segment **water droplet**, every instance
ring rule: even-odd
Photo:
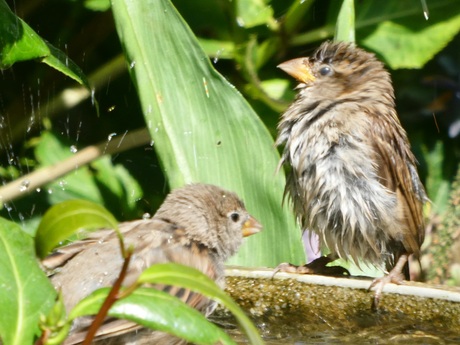
[[[19,188],[20,192],[23,192],[27,190],[30,185],[30,181],[29,180],[25,180],[23,181],[22,181]]]
[[[151,214],[149,213],[145,213],[142,215],[142,219],[146,220],[151,218]]]
[[[53,190],[50,188],[47,190],[48,194],[53,194]]]
[[[238,17],[236,18],[237,24],[238,26],[243,27],[245,26],[244,20],[240,17]]]
[[[154,140],[151,140],[150,142],[150,146],[153,146],[154,144]]]
[[[136,61],[132,61],[130,64],[130,69],[133,69],[135,67],[136,63]]]
[[[428,6],[426,2],[426,0],[421,0],[423,11],[423,13],[426,21],[427,20],[429,19],[429,11]]]
[[[95,89],[93,89],[95,88],[91,89],[91,103],[94,107],[95,103]]]
[[[36,192],[39,192],[37,193],[41,192],[41,188],[36,188]]]
[[[61,190],[65,190],[66,184],[67,186],[67,181],[63,180],[62,180],[60,181],[59,182],[59,186],[63,189]]]
[[[215,65],[218,61],[220,57],[224,50],[224,48],[219,49],[216,53],[214,59],[213,57],[213,62]]]
[[[71,145],[73,146],[70,146],[70,152],[73,153],[77,153],[78,151],[77,147],[75,145]]]
[[[113,137],[117,135],[117,133],[112,133],[108,135],[108,141],[111,141]]]

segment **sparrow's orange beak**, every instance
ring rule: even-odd
[[[314,81],[315,77],[313,76],[310,64],[307,58],[296,58],[298,59],[293,59],[282,63],[276,66],[299,81],[303,83],[308,84]]]
[[[262,229],[262,225],[256,220],[251,215],[248,220],[244,223],[242,229],[242,233],[243,237],[246,237],[257,233],[261,231]]]

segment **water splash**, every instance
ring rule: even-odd
[[[35,122],[35,113],[34,98],[32,93],[30,93],[31,111],[31,117],[30,115],[28,126],[26,130],[27,133],[31,133],[30,132]]]
[[[426,0],[421,0],[423,11],[423,13],[426,21],[427,20],[429,19],[429,10],[427,5]]]
[[[30,181],[28,180],[23,180],[20,185],[19,190],[20,192],[24,192],[28,189],[30,185]]]
[[[64,44],[65,52],[66,50],[65,59],[65,64],[67,68],[69,66],[69,62],[68,53],[67,54],[68,48],[67,44],[68,43]]]
[[[128,130],[126,130],[122,136],[117,146],[118,149],[121,145],[124,139],[128,132]]]
[[[222,48],[218,50],[217,51],[214,58],[213,57],[213,62],[215,65],[218,61],[220,57],[224,51],[226,49]]]
[[[66,186],[68,185],[66,184],[68,184],[66,180],[60,180],[59,183],[58,183],[62,190],[64,191]]]
[[[76,136],[76,140],[77,142],[79,141],[79,137],[81,132],[82,125],[82,121],[80,121],[77,128]]]
[[[4,203],[4,208],[10,213],[13,209],[14,208],[7,203]]]
[[[94,106],[96,102],[95,97],[95,88],[92,88],[91,91],[91,102],[92,106]]]

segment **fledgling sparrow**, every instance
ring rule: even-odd
[[[238,250],[244,237],[261,231],[261,226],[247,211],[243,203],[236,194],[212,185],[200,184],[194,184],[172,191],[152,218],[121,223],[119,228],[124,237],[126,247],[134,245],[134,252],[123,285],[133,284],[143,270],[156,263],[174,262],[190,266],[201,271],[217,282],[219,286],[224,287],[224,262]],[[44,266],[57,272],[51,278],[54,286],[62,292],[66,309],[69,312],[80,300],[98,288],[112,286],[118,276],[124,260],[121,256],[118,237],[112,229],[106,229],[91,233],[88,238],[59,249],[44,261]],[[98,330],[97,339],[103,339],[96,344],[180,344],[186,342],[167,334],[144,329],[128,321],[110,319]],[[207,315],[213,311],[215,304],[201,295],[185,289],[166,287],[168,293],[178,295],[183,301]],[[79,344],[84,338],[92,319],[87,317],[75,320],[65,344]]]
[[[408,255],[419,253],[424,237],[423,205],[427,198],[416,169],[416,159],[411,151],[406,132],[401,125],[395,109],[394,94],[391,79],[383,64],[374,55],[349,43],[338,43],[324,42],[311,57],[299,58],[282,63],[278,67],[299,81],[297,97],[282,116],[278,126],[277,145],[284,145],[280,166],[284,164],[289,167],[285,193],[289,195],[295,212],[304,230],[311,230],[318,234],[321,243],[329,248],[332,257],[338,257],[373,265],[389,271],[385,277],[375,280],[371,286],[376,288],[373,305],[376,307],[384,285],[388,282],[401,283],[403,279],[402,271],[408,269]]]

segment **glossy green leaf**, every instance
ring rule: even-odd
[[[393,68],[419,68],[443,48],[459,30],[457,17],[460,11],[460,2],[449,0],[428,1],[429,19],[425,20],[424,13],[420,0],[387,0],[385,1],[368,1],[360,2],[356,8],[355,27],[358,39],[358,44],[378,52],[385,57],[386,62]],[[338,12],[336,6],[340,5],[339,1],[331,3],[328,23],[321,27],[295,36],[290,41],[291,45],[300,46],[314,42],[328,39],[333,35]]]
[[[12,12],[4,0],[0,0],[0,21],[3,25],[0,25],[0,37],[1,41],[0,48],[0,69],[8,68],[16,62],[40,58],[50,53],[47,44],[23,21]]]
[[[447,45],[460,30],[460,13],[455,16],[445,21],[435,23],[434,25],[428,25],[424,28],[416,30],[394,22],[386,21],[378,25],[377,29],[362,42],[365,46],[381,54],[392,69],[407,68],[421,68],[434,57],[434,55]]]
[[[110,9],[110,0],[85,0],[84,2],[84,6],[88,9],[95,11],[106,11]]]
[[[111,212],[129,217],[134,212],[137,200],[142,197],[142,190],[137,182],[122,165],[113,165],[112,161],[110,156],[104,156],[92,162],[90,167],[86,166],[78,167],[73,171],[53,182],[47,185],[44,192],[47,193],[47,198],[50,203],[54,204],[71,199],[85,199],[100,204],[107,205]],[[61,163],[73,155],[70,143],[61,137],[52,132],[43,132],[41,136],[39,144],[35,147],[35,154],[41,166],[49,166]]]
[[[106,227],[109,228],[116,228],[118,224],[117,220],[102,206],[86,200],[70,200],[55,205],[48,210],[43,217],[38,228],[36,236],[36,247],[37,255],[42,258],[46,256],[51,250],[76,233],[80,230],[84,229],[88,230]]]
[[[197,344],[212,345],[220,342],[223,344],[235,344],[226,333],[218,327],[207,320],[201,313],[185,304],[177,298],[166,293],[152,288],[138,288],[131,294],[115,303],[110,309],[108,315],[113,317],[126,319],[135,322],[151,329],[164,331],[175,335],[186,340]],[[84,315],[93,315],[97,313],[108,294],[110,290],[109,288],[104,288],[95,291],[76,305],[69,315],[71,320]]]
[[[240,308],[216,283],[203,273],[191,267],[170,263],[154,265],[145,270],[138,279],[138,283],[156,283],[168,285],[173,285],[183,287],[192,290],[208,297],[218,302],[223,305],[232,312],[235,317],[250,340],[252,344],[264,344],[255,327]]]
[[[446,177],[443,170],[444,166],[444,154],[445,150],[444,145],[441,141],[437,141],[435,145],[431,148],[427,145],[423,145],[422,148],[423,154],[428,172],[425,184],[426,192],[430,196],[432,209],[434,214],[443,214],[446,210],[448,206],[450,190],[451,189],[450,182]],[[458,164],[457,162],[452,164]]]
[[[355,19],[354,0],[343,0],[339,15],[337,19],[335,35],[335,41],[355,42]]]
[[[50,53],[42,57],[42,62],[43,62],[78,82],[79,84],[84,85],[87,89],[91,89],[88,79],[78,65],[73,62],[69,57],[60,50],[50,44],[47,41],[46,43],[49,49]]]
[[[90,87],[86,77],[78,66],[74,63],[62,52],[44,40],[26,23],[12,12],[4,0],[0,0],[0,69],[8,68],[17,62],[40,58],[47,64],[63,73],[89,89]]]
[[[264,231],[247,239],[237,255],[231,262],[251,266],[275,266],[284,261],[303,263],[305,259],[300,232],[288,207],[281,206],[285,181],[283,172],[275,173],[279,160],[279,155],[275,148],[273,139],[257,115],[235,88],[216,72],[187,25],[168,0],[149,0],[141,1],[113,0],[112,4],[116,25],[128,62],[130,72],[137,88],[145,119],[154,141],[154,147],[159,157],[170,186],[174,188],[192,182],[212,183],[237,192],[245,202],[248,209],[264,226]]]
[[[56,293],[45,274],[40,268],[35,256],[34,246],[32,238],[21,230],[18,225],[0,218],[0,336],[4,345],[21,345],[32,344],[33,337],[38,333],[38,322],[41,314],[47,314],[53,305]]]
[[[230,59],[234,58],[234,53],[235,47],[233,42],[229,41],[221,41],[199,38],[199,42],[203,50],[205,51],[206,55],[213,58],[213,61],[217,62],[220,59]]]
[[[267,4],[267,1],[263,0],[236,0],[236,18],[238,25],[242,27],[249,28],[259,25],[265,24],[270,25],[273,21],[273,10],[271,6]]]
[[[51,183],[46,186],[47,197],[50,203],[54,204],[71,199],[86,199],[101,204],[103,203],[103,198],[100,190],[95,182],[93,175],[88,166],[78,167],[74,171]],[[64,142],[64,140],[52,132],[42,132],[39,144],[35,147],[35,155],[41,166],[50,166],[61,162],[73,155],[70,144]]]

